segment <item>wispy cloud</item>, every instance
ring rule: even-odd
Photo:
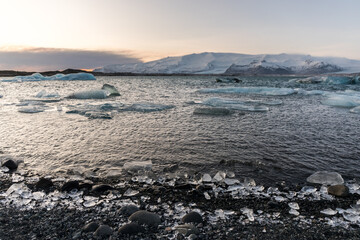
[[[15,70],[36,71],[57,70],[61,70],[69,68],[84,69],[91,69],[104,66],[106,65],[128,63],[140,62],[140,59],[135,56],[132,52],[128,51],[113,52],[109,51],[97,51],[73,49],[50,48],[8,47],[0,48],[0,70]]]

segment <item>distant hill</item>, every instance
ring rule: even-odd
[[[112,73],[151,74],[216,74],[239,75],[267,75],[271,74],[282,75],[297,74],[305,75],[329,73],[348,73],[360,71],[360,60],[353,60],[344,58],[332,57],[316,57],[308,55],[294,54],[266,54],[254,55],[231,53],[207,53],[193,54],[176,57],[169,57],[154,61],[142,63],[135,63],[110,65],[94,70],[94,72],[107,74]]]

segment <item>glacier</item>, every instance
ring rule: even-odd
[[[87,73],[80,73],[62,74],[58,74],[50,76],[44,76],[40,73],[34,73],[34,74],[26,76],[17,76],[12,79],[4,79],[0,81],[3,82],[26,82],[43,81],[47,81],[54,80],[63,81],[84,80],[96,80],[95,76],[93,74]]]
[[[360,72],[360,60],[354,60],[336,57],[317,57],[309,55],[295,54],[260,54],[256,55],[232,53],[225,53],[203,52],[205,53],[191,54],[182,56],[170,57],[148,62],[140,63],[114,64],[93,70],[96,72],[109,73],[118,73],[157,74],[223,74],[225,73],[233,75],[238,74],[315,74],[335,72],[348,72],[346,73]]]
[[[279,96],[284,96],[294,94],[297,92],[293,89],[289,88],[282,88],[262,87],[229,87],[229,88],[201,89],[196,92],[203,93],[218,93],[239,94],[256,94],[260,95]]]

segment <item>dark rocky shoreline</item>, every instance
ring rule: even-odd
[[[26,203],[22,205],[17,203],[25,199],[16,195],[11,201],[7,201],[8,196],[0,196],[0,240],[15,239],[360,239],[360,227],[359,222],[348,222],[338,213],[336,217],[324,215],[320,211],[327,208],[336,209],[347,209],[356,204],[360,197],[357,193],[350,194],[346,197],[332,197],[328,199],[315,195],[314,191],[321,191],[319,186],[287,186],[280,183],[270,187],[254,186],[253,182],[240,183],[243,193],[235,194],[226,190],[228,186],[223,181],[195,183],[190,179],[164,179],[160,181],[153,181],[146,177],[142,179],[135,177],[120,180],[108,179],[91,179],[74,180],[65,182],[57,181],[51,184],[38,185],[40,181],[29,182],[26,175],[24,180],[18,179],[14,181],[14,175],[6,173],[0,179],[0,193],[5,192],[14,184],[21,185],[23,181],[31,193],[39,191],[49,195],[56,193],[58,200],[52,201],[53,205],[41,205],[43,200],[37,200],[30,209]],[[117,229],[129,222],[127,215],[122,214],[119,210],[125,204],[136,204],[141,209],[157,214],[162,220],[158,227],[145,226],[145,231],[136,235],[121,235]],[[187,236],[176,230],[177,225],[183,224],[181,218],[189,211],[200,211],[203,220],[201,224],[193,223],[198,233]],[[88,232],[81,230],[85,225],[92,222],[109,226],[112,230],[110,237],[101,237],[94,235],[94,231]],[[289,202],[296,202],[299,206],[299,215],[289,213]],[[83,198],[97,198],[96,203],[91,203],[86,207],[78,207],[84,205]],[[289,194],[298,195],[289,200]],[[252,213],[246,213],[250,209]]]

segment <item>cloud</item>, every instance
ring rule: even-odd
[[[73,49],[49,48],[0,48],[0,70],[15,70],[36,71],[59,70],[63,70],[68,68],[83,69],[91,69],[101,67],[106,65],[115,64],[129,63],[142,62],[130,52],[124,51],[120,52],[102,51],[83,50]]]

